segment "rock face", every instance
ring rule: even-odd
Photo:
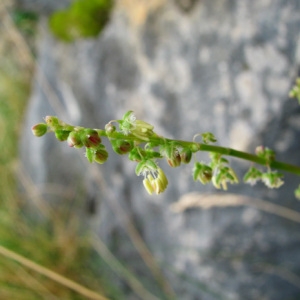
[[[241,184],[228,191],[240,195],[241,203],[217,205],[224,198],[220,193],[209,199],[212,206],[204,209],[203,193],[215,192],[212,187],[193,182],[190,165],[171,170],[165,163],[160,163],[169,178],[169,187],[163,195],[148,197],[142,185],[142,179],[135,176],[133,163],[112,153],[107,163],[101,166],[91,166],[73,149],[59,143],[53,137],[33,138],[29,130],[31,125],[41,121],[42,116],[54,114],[75,125],[103,128],[108,121],[121,117],[127,110],[134,110],[138,118],[153,124],[156,132],[165,136],[189,140],[199,132],[212,131],[218,139],[218,144],[242,150],[253,151],[255,146],[263,144],[275,150],[279,159],[300,165],[298,153],[300,129],[299,108],[295,100],[289,100],[287,94],[297,74],[297,66],[300,60],[300,2],[296,0],[260,0],[250,1],[214,0],[173,0],[141,1],[119,0],[109,24],[98,38],[78,41],[72,44],[63,44],[52,37],[47,28],[47,16],[41,18],[36,79],[28,109],[21,154],[25,168],[49,201],[69,203],[76,200],[81,211],[86,204],[94,214],[85,218],[93,220],[91,229],[104,240],[114,254],[126,264],[159,299],[165,299],[174,292],[178,299],[299,299],[300,247],[299,218],[296,212],[300,207],[292,194],[300,180],[293,176],[286,176],[286,184],[276,192],[259,185],[255,188]],[[47,192],[48,184],[56,184],[74,192],[75,196],[68,199]],[[139,236],[143,238],[164,274],[166,284],[161,284],[160,275],[140,243]],[[233,161],[240,178],[250,165]],[[267,202],[247,201],[244,196],[263,199]],[[200,154],[198,160],[207,160],[207,154]],[[18,0],[26,7],[30,1]],[[61,0],[52,0],[55,4],[59,8]],[[182,206],[172,209],[178,201]],[[128,296],[136,293],[129,289]]]

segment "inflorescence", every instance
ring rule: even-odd
[[[256,148],[256,155],[218,146],[210,145],[217,141],[213,134],[209,132],[203,133],[201,143],[168,139],[158,135],[153,131],[154,127],[148,123],[136,119],[133,111],[129,111],[119,120],[112,120],[106,125],[104,130],[87,128],[70,125],[53,116],[45,116],[45,123],[41,123],[32,127],[33,134],[39,137],[44,135],[48,132],[53,132],[59,141],[66,141],[70,147],[79,148],[85,148],[85,156],[90,163],[94,162],[102,164],[108,159],[108,153],[102,142],[102,137],[106,137],[110,142],[114,151],[118,154],[127,155],[130,160],[136,162],[136,175],[143,175],[143,186],[149,194],[159,194],[165,191],[168,185],[168,180],[165,174],[158,164],[158,159],[165,159],[170,167],[179,167],[181,163],[188,164],[194,157],[194,166],[192,170],[192,175],[195,181],[200,181],[203,185],[211,182],[218,189],[227,190],[227,184],[234,184],[239,182],[237,175],[230,166],[228,161],[223,155],[227,155],[251,161],[252,165],[243,178],[244,182],[252,185],[261,180],[268,188],[279,188],[283,183],[282,174],[272,170],[274,167],[300,175],[300,168],[275,161],[275,153],[271,149],[260,146]],[[199,151],[209,151],[210,162],[197,161],[195,153]],[[254,162],[264,166],[265,170],[260,170],[254,166]],[[294,193],[300,199],[300,188]]]

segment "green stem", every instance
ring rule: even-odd
[[[211,145],[200,143],[169,139],[165,138],[156,135],[149,138],[149,142],[153,142],[162,145],[166,142],[173,142],[179,144],[184,147],[189,147],[195,151],[193,152],[203,151],[219,153],[223,155],[239,158],[245,160],[265,166],[292,173],[300,176],[300,167],[275,160],[270,162],[256,155],[226,147]],[[125,135],[119,132],[113,132],[108,136],[105,131],[101,130],[102,132],[98,131],[100,135],[105,136],[112,139],[118,139],[134,141],[138,140],[136,136],[130,135]],[[146,143],[142,140],[139,140],[140,143]]]

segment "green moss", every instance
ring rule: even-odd
[[[54,13],[49,20],[49,25],[51,30],[56,37],[62,40],[67,42],[71,42],[77,39],[81,38],[85,38],[94,37],[98,35],[109,21],[111,12],[113,7],[113,0],[78,0],[74,2],[68,9]]]

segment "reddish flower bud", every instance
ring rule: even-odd
[[[83,134],[82,139],[82,143],[83,141],[84,146],[88,147],[97,148],[101,142],[101,139],[97,131],[92,129],[86,129]]]
[[[127,141],[121,140],[113,140],[111,141],[113,149],[116,153],[117,153],[121,155],[127,153],[133,149],[133,143]]]
[[[172,158],[168,158],[167,160],[168,164],[172,167],[176,167],[180,166],[181,162],[181,158],[179,153],[177,152],[175,152],[173,157]]]

